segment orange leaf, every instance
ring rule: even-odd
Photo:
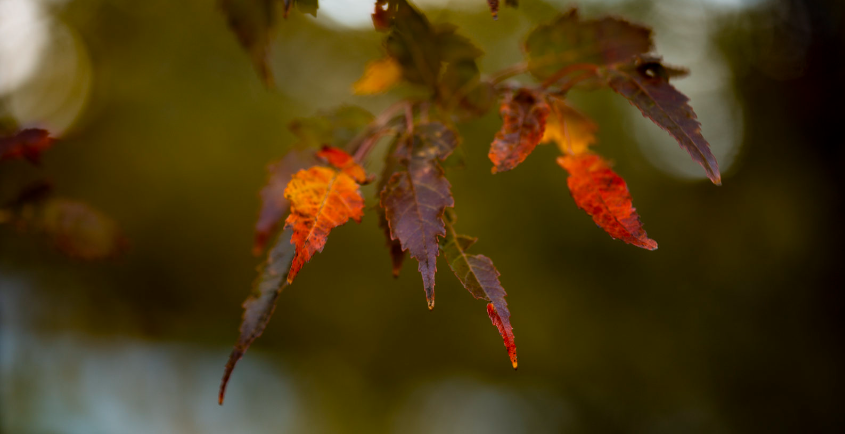
[[[330,164],[348,175],[360,184],[366,183],[367,179],[366,173],[362,167],[355,162],[354,158],[341,149],[328,146],[324,146],[317,154],[317,156],[324,159]]]
[[[54,139],[50,137],[48,131],[41,129],[24,129],[9,137],[0,137],[0,160],[25,158],[36,165],[39,162],[41,153],[50,148],[54,142]]]
[[[657,250],[657,242],[648,238],[638,215],[632,205],[632,200],[625,181],[611,170],[606,162],[600,156],[593,154],[581,154],[583,155],[558,157],[557,163],[571,174],[567,180],[570,191],[577,205],[591,216],[596,224],[606,231],[612,238],[621,240],[627,243],[650,250]]]
[[[363,215],[364,202],[360,192],[359,185],[354,179],[345,173],[329,168],[316,166],[296,173],[285,190],[285,197],[291,202],[291,213],[286,220],[285,228],[293,228],[291,243],[296,246],[296,251],[287,280],[290,284],[304,264],[310,260],[314,253],[321,251],[324,247],[330,230],[345,223],[351,218],[358,223]]]
[[[528,89],[520,89],[514,93],[507,95],[500,108],[500,113],[503,119],[503,126],[496,135],[489,152],[488,156],[495,166],[491,169],[493,173],[511,170],[523,161],[534,149],[543,137],[549,109],[548,104]]]
[[[353,85],[353,92],[358,95],[367,95],[385,92],[399,82],[402,76],[402,71],[400,65],[391,57],[387,57],[367,63],[363,76]]]
[[[597,141],[595,135],[598,128],[595,123],[583,114],[564,103],[556,100],[551,102],[551,114],[547,120],[546,127],[542,142],[555,142],[563,154],[577,155],[587,152],[589,146]]]

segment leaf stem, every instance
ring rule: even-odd
[[[564,85],[567,86],[566,90],[570,89],[576,83],[594,75],[598,73],[598,65],[586,63],[582,63],[578,64],[569,65],[559,70],[540,85],[540,89],[545,89],[555,84],[563,78],[575,72],[583,71],[587,72],[578,76],[577,79],[572,79]]]
[[[521,62],[505,68],[493,73],[488,79],[493,85],[497,84],[504,80],[514,76],[522,74],[528,71],[528,64],[525,62]]]
[[[354,149],[353,158],[360,164],[374,147],[378,139],[388,131],[384,131],[391,121],[401,113],[413,108],[413,106],[416,102],[409,100],[402,100],[391,105],[383,111],[357,136],[351,140],[347,146],[347,149]]]

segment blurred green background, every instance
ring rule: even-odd
[[[225,406],[216,405],[217,388],[259,260],[249,254],[266,164],[284,154],[295,140],[286,127],[290,120],[347,102],[379,112],[397,96],[355,97],[349,89],[368,61],[380,56],[380,37],[369,25],[370,0],[323,0],[317,18],[296,13],[277,27],[270,59],[278,89],[266,91],[213,1],[0,0],[0,113],[53,131],[62,138],[37,170],[23,161],[0,165],[0,201],[6,201],[31,180],[49,178],[62,195],[86,201],[117,220],[131,243],[127,254],[110,262],[81,262],[64,257],[41,239],[0,226],[0,431],[7,433],[614,433],[768,433],[843,432],[843,253],[842,136],[845,66],[845,5],[839,0],[610,0],[581,2],[583,15],[616,14],[655,27],[657,49],[668,63],[691,67],[692,76],[675,84],[690,96],[724,172],[724,186],[715,188],[679,146],[620,97],[608,91],[574,93],[573,101],[600,124],[598,151],[616,162],[615,169],[626,179],[648,233],[661,247],[652,253],[610,239],[571,200],[553,146],[541,146],[515,171],[493,176],[485,153],[501,121],[496,112],[460,126],[468,156],[465,169],[449,169],[461,232],[481,238],[474,250],[493,258],[507,290],[521,366],[515,373],[482,302],[472,299],[441,261],[437,278],[437,309],[428,311],[415,261],[407,261],[399,280],[391,278],[389,256],[372,207],[360,225],[349,224],[334,231],[326,247],[283,294],[272,322],[233,374]],[[520,44],[528,30],[568,7],[569,2],[525,0],[493,21],[483,0],[419,1],[432,22],[454,22],[487,53],[479,65],[486,74],[521,60]],[[366,188],[368,206],[375,204],[373,187]]]

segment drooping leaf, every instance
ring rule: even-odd
[[[235,34],[242,47],[249,53],[256,71],[267,86],[273,86],[273,78],[267,60],[272,31],[276,24],[276,8],[277,0],[219,0],[219,7],[226,17],[230,28]]]
[[[402,70],[399,64],[391,57],[386,57],[368,63],[364,73],[360,79],[353,84],[353,90],[356,95],[368,95],[381,93],[388,90],[400,81],[402,74]]]
[[[579,155],[570,155],[558,157],[557,161],[570,175],[567,181],[571,194],[577,205],[591,216],[596,224],[607,232],[612,238],[621,240],[627,243],[653,251],[658,247],[656,242],[648,238],[639,216],[632,204],[632,200],[625,181],[610,169],[609,165],[598,155],[587,153]]]
[[[701,132],[701,127],[687,97],[672,86],[668,81],[669,73],[666,69],[656,65],[652,58],[639,58],[635,62],[607,70],[608,83],[612,89],[624,97],[657,125],[671,134],[693,159],[703,167],[709,179],[716,185],[722,184],[718,164]]]
[[[0,137],[0,161],[14,159],[26,159],[34,164],[38,164],[41,154],[52,146],[55,141],[45,129],[24,129],[19,131],[13,135],[5,137]]]
[[[289,130],[298,137],[298,141],[294,146],[298,148],[313,148],[320,149],[325,145],[337,147],[342,147],[354,138],[372,122],[374,117],[370,112],[360,107],[351,105],[343,105],[332,110],[318,112],[315,116],[295,119],[288,124]]]
[[[452,111],[458,117],[473,117],[483,115],[496,103],[497,95],[492,82],[482,80],[477,64],[474,60],[463,60],[449,63],[442,74],[439,84],[439,103],[447,111]]]
[[[386,239],[386,244],[390,252],[392,267],[392,273],[394,277],[398,277],[400,273],[406,254],[403,250],[400,241],[392,238],[389,224],[387,220],[385,210],[380,205],[377,209],[379,226],[384,232]],[[400,163],[399,158],[396,154],[397,148],[400,142],[399,138],[393,141],[388,151],[384,166],[376,188],[378,192],[384,191],[390,179],[394,174],[403,170],[403,166]]]
[[[284,196],[284,192],[293,175],[300,170],[314,165],[316,161],[311,153],[291,150],[281,159],[267,165],[268,180],[260,192],[261,206],[258,219],[255,225],[255,231],[253,249],[253,254],[257,256],[263,252],[267,240],[277,228],[289,210],[289,202]]]
[[[363,168],[354,160],[354,158],[341,149],[329,146],[325,146],[317,153],[317,157],[324,159],[331,165],[340,170],[344,173],[349,176],[359,184],[365,184],[367,181],[367,175]]]
[[[542,142],[555,142],[563,154],[576,155],[587,152],[589,146],[596,142],[595,134],[598,129],[597,125],[585,115],[576,110],[560,100],[552,99],[549,104],[551,110],[546,122],[546,127]]]
[[[292,229],[286,229],[279,236],[274,246],[268,253],[267,259],[258,269],[259,274],[248,297],[243,304],[244,311],[240,328],[240,334],[228,359],[220,387],[218,399],[220,406],[223,402],[227,384],[236,364],[243,356],[252,343],[261,335],[274,312],[277,300],[283,289],[288,285],[287,278],[295,252],[295,248],[291,243]]]
[[[545,100],[530,90],[524,88],[506,95],[500,107],[500,113],[503,119],[503,125],[492,143],[488,156],[494,166],[491,172],[496,173],[511,170],[524,160],[534,149],[543,137],[545,129],[546,119],[549,113],[549,108]]]
[[[439,254],[438,237],[446,236],[443,215],[446,208],[454,206],[450,185],[437,161],[444,160],[458,144],[458,135],[440,122],[416,126],[414,135],[406,139],[405,145],[397,150],[397,154],[406,161],[405,170],[394,173],[388,181],[380,195],[380,202],[390,227],[391,239],[400,241],[402,249],[408,251],[412,257],[418,260],[429,309],[433,309],[436,266],[436,259]]]
[[[282,0],[218,0],[219,8],[226,17],[230,28],[236,35],[241,46],[248,52],[259,75],[268,87],[273,87],[273,78],[267,60],[272,35],[278,20],[279,12],[277,8]],[[286,19],[294,3],[301,12],[316,15],[319,0],[284,0],[282,6],[282,14]]]
[[[322,251],[331,230],[345,223],[351,218],[359,223],[363,214],[364,202],[357,182],[346,173],[325,167],[313,167],[298,172],[289,183],[285,191],[285,196],[291,203],[291,213],[286,220],[285,228],[293,228],[293,235],[291,241],[297,248],[287,279],[288,283],[292,283],[297,274],[304,264],[310,260],[314,253]]]
[[[484,53],[466,38],[457,34],[455,26],[446,24],[433,26],[423,14],[404,0],[389,0],[384,14],[376,19],[377,14],[373,17],[377,27],[386,20],[391,23],[390,32],[385,39],[384,44],[387,53],[401,68],[403,79],[410,83],[422,85],[428,88],[432,93],[438,94],[443,65],[460,62],[472,62]],[[377,3],[377,12],[381,4]]]
[[[523,46],[528,58],[529,70],[537,79],[545,80],[566,66],[585,63],[599,65],[607,65],[627,61],[636,55],[647,53],[653,49],[651,29],[614,17],[606,17],[598,19],[584,20],[580,19],[577,9],[573,8],[548,24],[540,26],[530,33]]]
[[[499,280],[500,274],[489,258],[483,255],[468,254],[467,251],[478,239],[458,234],[454,228],[455,220],[454,213],[447,212],[446,235],[441,242],[444,255],[450,267],[463,286],[474,298],[488,301],[487,312],[493,324],[498,328],[508,352],[513,368],[517,369],[517,359],[515,342],[512,327],[509,320],[510,314],[504,297],[507,295]]]
[[[441,62],[449,63],[467,60],[474,60],[482,56],[484,52],[470,41],[467,37],[457,34],[458,29],[456,25],[445,23],[434,25],[435,41],[438,48],[439,56]]]

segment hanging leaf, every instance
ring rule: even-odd
[[[359,185],[354,179],[345,173],[327,167],[311,167],[296,174],[286,188],[285,197],[291,202],[291,213],[286,220],[285,228],[293,228],[291,243],[296,246],[296,251],[287,280],[291,284],[304,264],[310,260],[314,253],[322,251],[332,229],[345,223],[351,218],[359,223],[363,214],[364,202],[360,192]]]
[[[393,174],[381,192],[380,201],[390,228],[391,239],[400,241],[403,251],[407,250],[413,258],[418,259],[429,309],[434,308],[434,291],[436,267],[436,259],[439,254],[438,237],[446,236],[443,215],[446,208],[454,206],[450,185],[438,163],[446,158],[458,144],[456,133],[441,123],[432,123],[416,127],[414,136],[407,138],[405,144],[397,150],[398,155],[406,161],[405,169]]]
[[[424,86],[437,96],[443,65],[460,62],[471,62],[482,55],[482,51],[466,38],[456,33],[457,27],[448,24],[432,25],[424,15],[404,0],[391,0],[386,3],[377,2],[374,23],[378,29],[389,22],[390,32],[384,40],[384,46],[387,53],[401,69],[402,77],[407,82]],[[386,9],[380,8],[386,4]]]
[[[273,76],[267,61],[271,40],[277,21],[279,0],[219,0],[218,4],[221,11],[226,17],[230,29],[235,33],[241,46],[249,53],[255,68],[265,85],[269,87],[273,87]],[[295,2],[299,11],[316,16],[318,5],[318,0],[284,0],[282,14],[286,19]]]
[[[218,397],[219,404],[222,406],[227,385],[235,366],[250,346],[263,332],[274,312],[277,300],[283,289],[288,285],[287,278],[295,252],[295,248],[291,243],[292,229],[286,229],[279,236],[274,246],[269,252],[266,260],[258,269],[259,275],[253,285],[252,291],[243,304],[244,311],[240,328],[240,334],[230,355],[222,379]]]
[[[635,62],[607,70],[608,83],[612,89],[624,97],[657,125],[671,134],[693,159],[703,167],[709,179],[716,185],[722,184],[718,164],[701,132],[701,126],[694,111],[688,103],[689,99],[670,84],[668,80],[670,74],[676,74],[676,69],[667,69],[655,62],[653,57],[638,58]]]
[[[548,104],[540,97],[530,90],[522,88],[512,93],[507,94],[500,108],[503,124],[501,129],[496,135],[489,152],[488,157],[494,165],[491,172],[496,173],[511,170],[527,158],[544,136],[545,126],[549,110]]]
[[[456,220],[454,212],[448,212],[446,220],[446,236],[441,242],[444,255],[450,267],[463,286],[468,290],[473,297],[490,302],[487,307],[488,314],[494,325],[498,328],[508,352],[513,368],[517,369],[516,347],[512,327],[509,320],[510,314],[504,297],[507,295],[498,278],[500,274],[489,258],[483,255],[466,254],[468,250],[478,239],[457,234],[454,228]]]
[[[614,17],[608,17],[581,21],[577,9],[573,8],[557,18],[549,24],[540,26],[530,33],[524,45],[524,50],[528,58],[529,70],[534,76],[541,80],[547,79],[566,66],[580,64],[608,65],[627,61],[636,55],[647,53],[653,49],[651,29]]]
[[[379,226],[384,232],[386,239],[386,244],[390,252],[392,267],[392,273],[395,278],[399,276],[406,254],[399,240],[395,240],[391,235],[390,227],[386,217],[385,209],[380,205],[377,209]],[[384,191],[389,181],[394,174],[402,171],[403,168],[396,153],[400,140],[398,137],[391,145],[388,151],[384,167],[378,183],[376,191],[380,192]]]
[[[597,225],[606,231],[612,238],[621,240],[627,243],[653,251],[658,247],[656,242],[648,238],[639,216],[632,204],[632,200],[625,181],[609,168],[608,164],[600,156],[593,154],[581,154],[583,155],[558,157],[557,163],[569,172],[568,185],[573,198],[578,206],[589,214]]]

